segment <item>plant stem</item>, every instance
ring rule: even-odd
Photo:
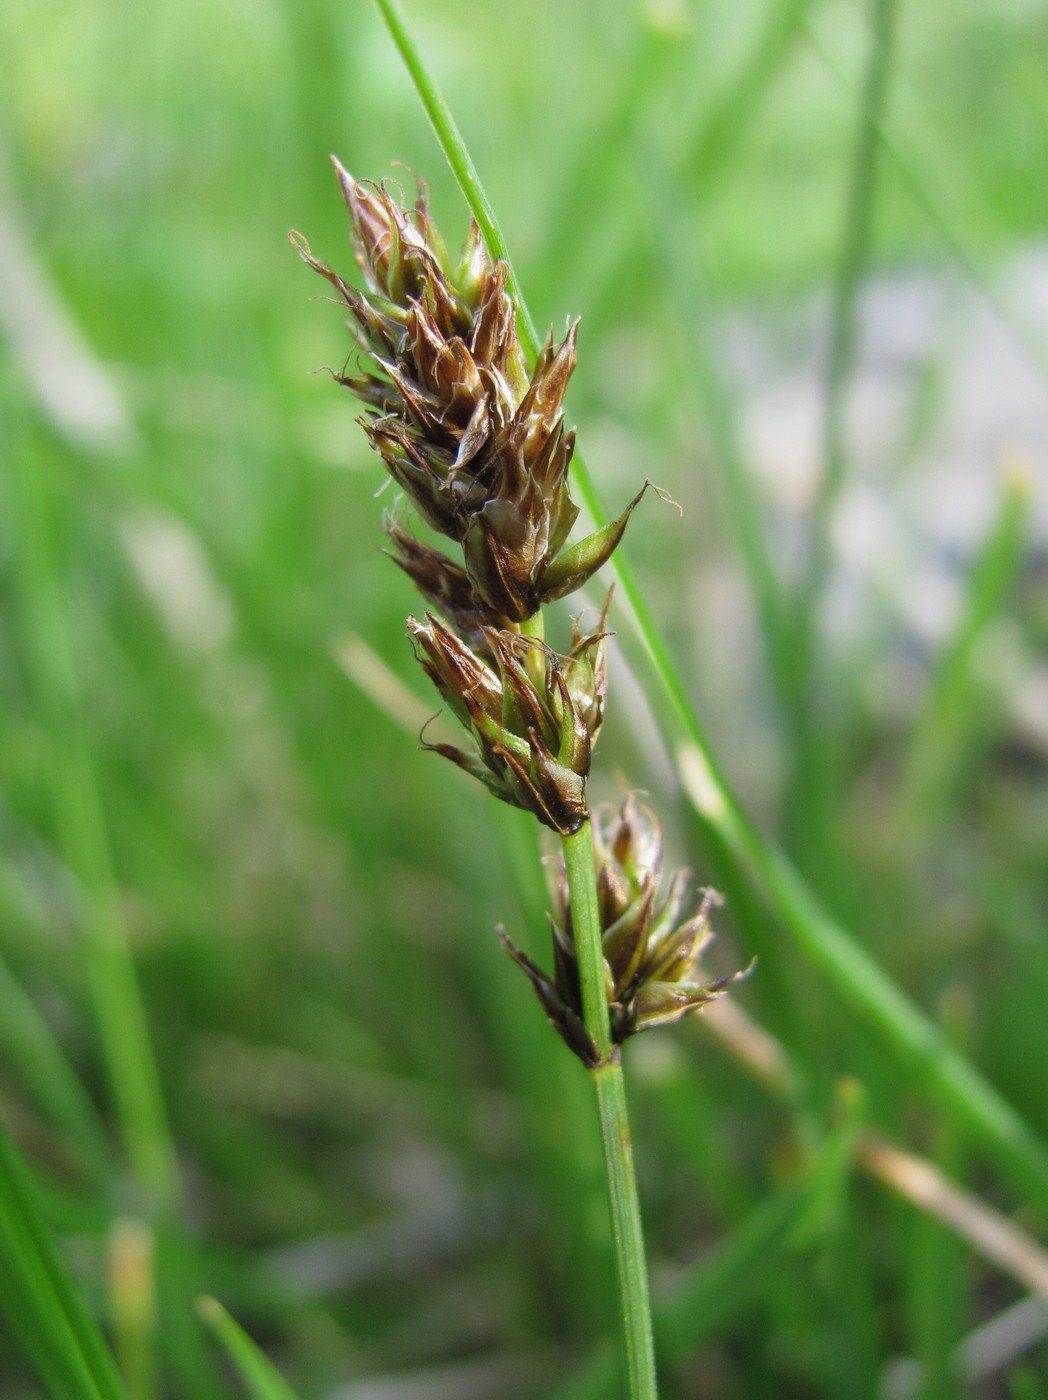
[[[603,1063],[613,1055],[613,1047],[606,991],[606,974],[599,917],[594,851],[591,824],[588,819],[576,833],[562,837],[570,896],[571,913],[585,1024],[597,1047],[599,1061]]]
[[[525,663],[529,674],[536,687],[541,690],[545,681],[545,654],[542,648],[545,634],[543,613],[539,610],[529,619],[524,619],[519,625],[520,635],[539,644],[539,645],[528,650]]]
[[[458,184],[464,192],[491,253],[507,264],[507,288],[518,308],[518,333],[526,354],[533,358],[537,353],[539,342],[534,322],[524,304],[519,280],[506,250],[506,242],[493,207],[481,183],[474,164],[447,103],[425,66],[419,47],[411,32],[398,0],[376,0],[376,5],[410,75]]]
[[[587,820],[577,832],[562,838],[569,887],[573,929],[585,1023],[597,1047],[600,1061],[591,1072],[597,1097],[608,1190],[608,1200],[619,1291],[630,1400],[654,1400],[657,1395],[648,1274],[629,1127],[624,1079],[617,1048],[612,1042],[605,983],[606,977],[599,918],[591,825]]]

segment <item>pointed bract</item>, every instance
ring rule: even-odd
[[[476,654],[487,660],[489,655],[483,629],[491,627],[491,615],[477,597],[466,571],[439,551],[423,543],[395,521],[388,520],[385,526],[392,548],[388,553],[413,582],[426,601],[452,624],[453,629]],[[509,620],[499,619],[502,626]]]
[[[515,946],[505,933],[500,930],[500,940],[504,949],[528,977],[551,1023],[574,1053],[590,1068],[599,1064],[599,1052],[579,1012],[561,998],[556,986],[531,959]]]
[[[538,597],[541,603],[552,602],[581,588],[609,559],[621,540],[633,511],[640,502],[651,483],[645,482],[640,490],[617,518],[574,545],[565,549],[545,567],[538,581]]]

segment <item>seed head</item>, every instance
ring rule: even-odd
[[[673,1022],[717,999],[750,969],[711,982],[699,979],[697,962],[712,937],[708,916],[720,899],[713,890],[704,890],[697,910],[682,919],[691,888],[687,870],[675,873],[664,896],[658,893],[663,861],[662,831],[653,813],[630,795],[617,812],[599,808],[593,819],[598,898],[612,1039],[616,1046],[633,1033]],[[508,951],[529,977],[552,1023],[575,1053],[590,1065],[597,1063],[597,1051],[584,1025],[566,870],[559,862],[554,875],[555,912],[550,917],[553,940],[554,974],[550,977],[503,936]]]
[[[579,513],[567,483],[575,435],[564,426],[563,398],[576,361],[577,322],[558,345],[551,335],[529,378],[517,333],[515,304],[507,289],[508,267],[490,260],[475,222],[459,260],[454,266],[430,216],[424,186],[408,210],[383,186],[355,181],[336,160],[335,167],[350,215],[352,244],[367,289],[361,293],[313,255],[301,235],[291,235],[303,259],[330,283],[351,315],[363,364],[334,376],[366,405],[361,423],[390,475],[413,501],[429,525],[461,546],[470,587],[493,625],[530,619],[541,605],[578,589],[611,555],[640,496],[617,519],[572,547],[566,542]]]
[[[603,717],[605,679],[604,634],[579,639],[566,657],[553,652],[539,642],[509,631],[485,627],[480,630],[483,655],[428,612],[424,624],[411,617],[408,622],[418,659],[473,743],[467,751],[447,744],[426,744],[481,780],[499,799],[531,811],[545,824],[562,835],[576,831],[587,817],[585,786],[593,748]]]

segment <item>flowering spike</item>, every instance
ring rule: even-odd
[[[563,835],[576,831],[587,817],[586,788],[593,738],[565,680],[564,667],[573,662],[510,630],[480,626],[474,647],[429,612],[424,624],[413,618],[407,621],[418,659],[454,715],[470,735],[474,750],[471,754],[448,745],[427,745],[482,780],[501,800],[532,811],[545,825]],[[423,577],[432,592],[441,587],[451,594],[462,587],[462,576],[447,568],[442,556],[406,536],[397,540],[409,552],[403,567]],[[546,663],[533,672],[526,659],[538,649]]]
[[[621,540],[631,515],[651,484],[646,481],[640,490],[618,517],[573,546],[566,549],[544,569],[538,582],[538,595],[541,602],[546,603],[554,601],[582,587],[595,572],[609,559]]]
[[[395,521],[386,521],[391,555],[426,600],[425,620],[407,623],[418,659],[467,736],[464,746],[422,743],[480,780],[501,800],[525,809],[562,836],[576,832],[588,818],[586,783],[606,707],[607,604],[589,636],[574,623],[571,648],[561,655],[534,638],[527,624],[542,606],[581,588],[613,554],[649,481],[618,517],[575,544],[568,543],[579,512],[567,486],[575,439],[562,410],[577,356],[578,321],[571,323],[559,344],[551,333],[527,374],[507,265],[491,258],[474,221],[458,261],[451,259],[430,215],[424,185],[410,209],[387,185],[358,181],[333,157],[350,220],[350,237],[365,287],[360,292],[314,256],[302,236],[291,235],[304,261],[328,282],[350,314],[360,362],[333,376],[363,402],[366,436],[391,476],[431,528],[462,549],[462,563],[417,538]],[[685,915],[690,879],[681,871],[660,896],[663,847],[658,821],[630,797],[616,813],[598,814],[594,826],[597,891],[612,1035],[616,1043],[637,1030],[677,1019],[721,994],[735,978],[710,983],[696,976],[696,963],[709,939],[710,891],[690,918]],[[552,980],[508,944],[564,1038],[588,1064],[595,1053],[581,1020],[581,993],[564,869],[557,876],[557,911],[552,923],[555,971]]]
[[[576,362],[577,321],[558,345],[550,336],[529,377],[516,329],[516,308],[507,288],[508,270],[504,262],[493,263],[474,224],[459,264],[453,266],[429,214],[424,186],[413,208],[403,208],[387,187],[358,181],[335,159],[334,166],[351,221],[351,237],[366,289],[360,293],[313,255],[303,239],[295,238],[303,259],[332,285],[355,320],[361,348],[373,358],[370,370],[337,378],[364,401],[368,437],[390,473],[432,526],[462,546],[471,586],[491,616],[519,623],[533,616],[542,603],[577,588],[605,560],[625,527],[625,520],[573,550],[565,546],[579,511],[566,484],[575,438],[563,422],[563,399]]]
[[[675,875],[663,900],[659,896],[663,852],[661,828],[653,814],[630,795],[616,812],[600,808],[593,817],[598,897],[612,1039],[615,1045],[636,1032],[678,1020],[721,996],[751,969],[709,982],[696,976],[698,959],[709,940],[708,915],[718,896],[705,890],[699,910],[683,923],[677,924],[688,882],[686,871]],[[553,935],[554,973],[552,979],[537,971],[545,982],[544,1005],[556,1000],[558,1007],[581,1008],[581,993],[565,867],[560,863],[555,870],[554,891],[557,908],[550,920]],[[560,1018],[550,1017],[567,1042]]]

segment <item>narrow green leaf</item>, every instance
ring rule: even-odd
[[[952,153],[943,146],[929,151],[927,140],[922,140],[914,122],[881,115],[876,123],[883,148],[918,206],[955,257],[972,284],[986,300],[1028,360],[1045,378],[1046,360],[1043,343],[1021,324],[994,284],[984,254],[971,237],[970,226],[978,221],[992,225],[995,221],[984,196],[973,188],[963,161],[951,160],[951,183],[968,185],[968,199],[963,209],[942,177],[942,169]],[[853,83],[810,15],[802,21],[808,37],[831,77],[847,93]]]
[[[29,1174],[4,1131],[0,1128],[0,1307],[12,1334],[42,1380],[52,1400],[128,1400],[105,1341],[81,1301],[40,1210]]]
[[[735,397],[724,375],[723,356],[718,349],[712,302],[703,278],[694,215],[682,201],[672,173],[661,165],[654,147],[639,152],[637,178],[643,179],[649,198],[642,207],[647,216],[648,238],[645,243],[649,273],[663,300],[666,333],[680,344],[681,359],[696,390],[713,450],[713,481],[721,510],[740,553],[760,629],[768,674],[781,703],[786,704],[792,660],[792,640],[787,630],[782,585],[773,556],[758,488],[740,433]],[[656,253],[663,244],[689,250],[689,255],[674,260],[671,271]],[[688,306],[689,313],[682,319],[680,306]]]
[[[0,957],[0,1047],[40,1109],[82,1160],[97,1184],[107,1184],[111,1178],[113,1163],[103,1126],[89,1096],[33,1001]]]
[[[651,107],[651,86],[663,82],[668,59],[685,48],[675,33],[665,34],[651,21],[636,47],[634,68],[623,85],[620,103],[608,125],[585,143],[585,174],[573,171],[565,186],[566,201],[547,243],[545,300],[552,307],[578,295],[580,283],[586,285],[588,334],[619,312],[621,278],[631,273],[647,253],[651,235],[646,221],[637,219],[630,191],[636,188],[635,170],[621,171],[616,160],[592,161],[592,151],[618,152],[645,124],[637,118],[643,104]],[[666,156],[666,180],[676,188],[698,193],[706,207],[719,180],[735,168],[733,158],[802,32],[802,23],[814,0],[780,0],[769,11],[754,46],[724,92],[710,102],[702,84],[687,78],[683,86],[696,92],[698,111],[679,113]],[[609,249],[594,259],[593,236],[586,231],[587,220],[604,240],[612,229]],[[688,236],[681,246],[692,246],[695,232],[693,215],[688,217]],[[602,187],[611,174],[618,180],[612,191]]]
[[[868,1254],[867,1230],[863,1228],[854,1198],[854,1148],[867,1111],[865,1086],[855,1081],[846,1081],[838,1087],[838,1111],[845,1115],[829,1152],[823,1154],[822,1187],[817,1196],[816,1215],[824,1236],[822,1277],[817,1284],[823,1295],[821,1307],[830,1324],[825,1357],[827,1393],[854,1400],[877,1400],[882,1356],[877,1303],[871,1288],[872,1271]]]
[[[725,1326],[756,1298],[766,1283],[782,1269],[782,1257],[811,1204],[811,1192],[817,1176],[813,1174],[775,1190],[700,1263],[693,1275],[665,1303],[656,1308],[656,1336],[668,1360],[681,1360]]]
[[[869,262],[876,186],[877,159],[881,148],[880,134],[892,57],[897,0],[874,0],[872,32],[865,83],[860,99],[858,129],[854,145],[844,221],[834,282],[829,355],[826,374],[822,469],[813,510],[809,559],[800,592],[802,638],[818,602],[830,558],[829,523],[846,474],[846,392],[855,357],[858,294]]]
[[[101,783],[83,721],[77,663],[67,609],[68,590],[55,553],[48,460],[32,433],[26,432],[13,445],[10,477],[16,548],[15,563],[19,623],[37,702],[56,750],[48,769],[59,851],[83,890],[83,953],[88,986],[113,1095],[131,1165],[142,1188],[161,1208],[173,1208],[178,1194],[177,1166],[151,1041],[113,867]]]
[[[820,610],[832,565],[831,524],[848,472],[846,414],[858,329],[858,298],[870,259],[883,117],[892,62],[897,0],[872,0],[873,26],[853,148],[844,219],[834,279],[822,439],[822,460],[808,532],[808,556],[796,590],[788,669],[787,716],[793,738],[785,805],[785,840],[801,866],[838,905],[847,908],[848,876],[842,867],[832,744],[827,744],[820,684]]]
[[[220,1303],[213,1297],[206,1296],[199,1299],[197,1306],[199,1314],[225,1350],[240,1377],[251,1400],[298,1400],[294,1393],[270,1361]]]
[[[109,1305],[114,1351],[132,1400],[156,1400],[159,1392],[156,1348],[158,1322],[156,1252],[154,1231],[142,1220],[126,1217],[114,1221],[108,1238]]]
[[[613,264],[618,267],[637,233],[631,200],[623,197],[623,183],[633,177],[627,166],[630,136],[641,123],[652,93],[667,84],[671,62],[683,48],[681,33],[646,7],[637,7],[637,27],[627,66],[617,74],[618,86],[602,122],[576,147],[561,183],[560,198],[554,198],[550,224],[542,238],[546,304],[555,307],[578,295],[579,287],[595,266],[606,269],[595,246],[612,229]],[[594,151],[603,152],[604,159],[593,160]]]
[[[904,764],[899,820],[909,833],[915,823],[922,832],[933,825],[948,794],[968,737],[974,725],[979,691],[974,664],[979,646],[992,622],[1001,614],[1021,563],[1030,507],[1030,482],[1025,474],[1016,470],[1006,478],[999,511],[969,578],[958,622],[935,662],[925,703],[915,722]]]
[[[813,0],[781,0],[768,9],[763,27],[746,61],[727,89],[705,115],[697,131],[690,132],[680,151],[681,176],[700,183],[707,199],[712,182],[719,173],[732,168],[732,156],[744,131],[752,125],[762,102],[771,90],[773,81],[800,35],[802,22],[813,5]]]
[[[974,1272],[966,1244],[936,1218],[922,1213],[915,1218],[909,1231],[905,1261],[903,1303],[910,1352],[923,1372],[921,1400],[951,1400],[962,1388],[958,1352],[971,1311],[971,1295]],[[934,1160],[958,1181],[965,1178],[953,1124],[941,1123],[934,1125]]]

